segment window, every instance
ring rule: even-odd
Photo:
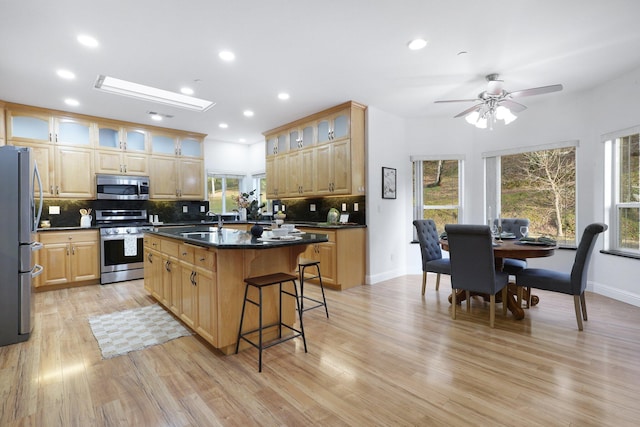
[[[232,198],[234,196],[238,196],[242,187],[243,177],[239,176],[208,174],[207,179],[207,193],[211,211],[218,213],[232,213],[236,209],[236,205]]]
[[[433,219],[436,224],[439,233],[443,232],[445,224],[452,223],[457,223],[461,213],[461,202],[462,198],[461,183],[461,170],[462,160],[453,158],[443,159],[428,159],[412,157],[413,167],[414,201],[414,219]]]
[[[258,175],[253,175],[252,179],[253,183],[251,189],[256,189],[258,194],[258,205],[265,203],[265,207],[267,202],[266,197],[266,174],[260,174]],[[271,212],[266,208],[262,210],[265,212]]]
[[[535,151],[505,152],[497,156],[490,156],[486,159],[487,171],[487,218],[493,221],[499,214],[504,218],[528,218],[530,222],[529,232],[533,236],[548,236],[557,240],[560,246],[576,246],[576,143],[570,143],[551,144]]]
[[[608,207],[606,214],[606,221],[610,226],[608,248],[612,250],[635,256],[640,256],[640,129],[634,129],[621,132],[622,135],[606,140],[607,162],[609,185],[605,187],[606,206]]]

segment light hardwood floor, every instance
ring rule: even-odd
[[[440,291],[434,291],[434,276],[430,275],[426,297],[420,296],[421,276],[408,276],[340,292],[326,291],[331,318],[326,320],[322,308],[304,313],[309,352],[305,354],[299,339],[265,350],[263,373],[257,373],[257,351],[251,348],[238,355],[222,356],[193,335],[104,361],[86,320],[91,316],[155,303],[145,292],[141,281],[36,293],[36,328],[29,342],[0,348],[0,426],[247,426],[252,425],[327,426],[481,425],[486,426],[632,426],[640,421],[640,308],[588,293],[589,320],[583,332],[577,332],[572,297],[538,291],[541,303],[527,311],[523,322],[497,313],[495,330],[488,327],[488,304],[474,298],[470,315],[463,305],[455,321],[450,318],[449,281],[443,277]],[[311,285],[306,291],[317,292]]]

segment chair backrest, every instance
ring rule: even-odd
[[[483,225],[447,224],[446,229],[450,255],[452,288],[493,294],[497,292],[495,281],[496,274],[493,250],[493,240],[489,226]]]
[[[586,288],[586,282],[589,262],[598,235],[608,229],[608,225],[601,223],[594,223],[587,226],[584,231],[578,246],[574,262],[571,273],[571,279],[572,295],[580,295]]]
[[[426,220],[414,220],[413,223],[416,229],[421,251],[423,266],[423,271],[426,271],[426,262],[442,258],[442,254],[439,242],[439,237],[435,223],[433,220],[428,219]]]
[[[502,218],[501,220],[503,232],[508,233],[513,233],[518,239],[522,237],[522,233],[520,231],[520,226],[530,226],[530,221],[526,218]],[[495,219],[493,224],[497,225],[499,221]]]

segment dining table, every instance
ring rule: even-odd
[[[548,257],[553,255],[558,246],[534,241],[521,241],[518,239],[503,239],[494,241],[493,248],[495,266],[497,271],[502,271],[505,258],[525,259],[534,258]],[[524,318],[524,311],[522,307],[518,302],[517,293],[517,285],[513,282],[508,283],[508,297],[507,305],[508,309],[513,315],[516,320],[520,320]],[[459,301],[466,299],[466,292],[460,289],[456,294],[456,300]],[[443,250],[449,251],[448,241],[445,239],[440,239],[440,244]],[[449,296],[449,303],[453,299]],[[532,299],[539,299],[532,295]],[[500,293],[496,297],[498,301]]]

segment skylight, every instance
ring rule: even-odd
[[[94,86],[97,89],[102,91],[143,100],[199,112],[206,111],[214,105],[214,102],[156,88],[123,80],[103,75],[99,75]]]

